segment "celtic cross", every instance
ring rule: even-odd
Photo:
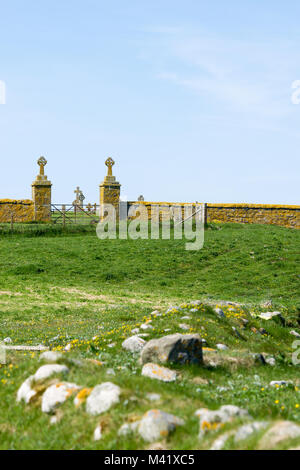
[[[108,171],[107,176],[112,176],[112,168],[115,163],[113,159],[110,157],[105,161],[105,165],[108,167]]]
[[[45,167],[47,163],[47,159],[46,161],[45,157],[41,156],[38,160],[37,162],[40,167],[40,175],[44,175],[44,167]]]

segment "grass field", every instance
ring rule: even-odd
[[[184,418],[186,424],[164,440],[163,445],[170,449],[186,449],[207,448],[219,432],[210,433],[199,442],[198,435],[199,422],[193,413],[200,407],[216,408],[223,404],[234,404],[246,408],[255,418],[272,420],[278,418],[289,419],[300,423],[300,393],[297,389],[299,368],[291,364],[292,344],[295,338],[289,334],[292,329],[299,331],[300,300],[299,295],[299,261],[300,231],[271,226],[229,225],[207,227],[204,248],[199,251],[186,251],[182,240],[97,240],[94,227],[49,228],[45,225],[19,228],[13,233],[6,227],[0,227],[0,339],[10,337],[14,344],[36,345],[42,343],[60,351],[71,342],[71,351],[64,354],[64,361],[72,366],[67,380],[88,387],[109,380],[119,385],[123,392],[120,404],[98,418],[88,416],[82,407],[76,410],[71,399],[61,407],[63,416],[60,422],[49,426],[49,416],[41,412],[38,401],[32,405],[16,404],[16,391],[23,381],[40,366],[37,353],[8,352],[8,363],[0,368],[0,449],[27,449],[126,449],[147,448],[147,444],[135,436],[119,437],[116,432],[122,424],[136,419],[149,409],[156,407]],[[200,332],[208,348],[215,349],[217,343],[224,343],[230,348],[224,352],[204,352],[204,356],[218,355],[221,362],[216,368],[188,366],[171,366],[180,372],[176,383],[164,383],[141,376],[141,368],[135,356],[121,349],[122,340],[132,335],[131,330],[151,318],[150,314],[156,308],[164,315],[152,318],[153,330],[147,331],[149,339],[180,331],[181,316],[190,315],[190,332]],[[256,313],[279,309],[287,321],[285,326],[255,318]],[[271,353],[277,361],[275,367],[254,365],[248,353]],[[225,301],[238,302],[242,306],[223,306],[226,318],[219,318],[212,307]],[[270,380],[293,379],[294,386],[275,389],[268,387]],[[104,430],[102,440],[93,442],[93,432],[100,420]],[[161,394],[161,400],[153,405],[145,398],[147,391]],[[197,299],[203,302],[196,313],[190,314],[190,302]],[[257,441],[252,439],[242,444],[246,448],[255,448]],[[268,331],[266,336],[253,331],[263,327]],[[234,325],[240,332],[240,339],[231,330]],[[266,301],[272,302],[272,307],[260,307]],[[182,305],[166,314],[168,307]],[[81,365],[72,363],[73,358],[82,360]],[[89,359],[97,359],[105,364],[92,363]],[[116,376],[106,374],[112,367]],[[291,442],[286,442],[283,447],[291,446]],[[245,327],[242,318],[249,321]]]

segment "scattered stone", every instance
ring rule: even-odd
[[[102,428],[100,424],[95,428],[93,437],[94,441],[97,441],[101,439],[102,437]]]
[[[225,317],[225,314],[221,308],[216,308],[215,311],[219,317]]]
[[[228,432],[227,432],[218,437],[213,443],[210,449],[211,450],[222,450],[224,447],[227,441],[234,433],[234,431],[230,431]]]
[[[71,395],[77,391],[80,387],[74,383],[62,382],[63,383],[54,384],[47,388],[42,397],[42,403],[41,408],[43,413],[52,413],[57,406],[65,402]]]
[[[69,352],[70,351],[72,347],[71,343],[69,343],[65,346],[64,350],[67,352]]]
[[[269,385],[272,387],[281,386],[288,386],[293,384],[294,383],[290,380],[287,381],[283,380],[279,380],[277,381],[271,381]]]
[[[88,397],[86,401],[86,410],[88,414],[93,415],[97,415],[102,413],[106,411],[111,408],[111,406],[119,402],[119,398],[121,391],[120,387],[110,382],[106,382],[96,386],[92,391]]]
[[[47,379],[54,374],[61,374],[61,373],[65,374],[69,373],[69,369],[67,366],[58,364],[46,364],[48,365],[41,366],[36,372],[34,376],[35,381],[43,380]]]
[[[220,343],[216,345],[217,349],[220,350],[228,350],[228,347],[225,345]]]
[[[153,313],[152,311],[150,315],[161,316],[160,312],[158,310],[154,310]]]
[[[133,336],[131,337],[126,339],[122,344],[123,349],[127,350],[131,352],[139,352],[142,350],[146,343],[147,342],[138,336]]]
[[[142,324],[140,327],[142,330],[153,329],[153,326],[149,323],[144,323],[146,324]]]
[[[179,327],[184,330],[189,330],[190,328],[191,327],[187,324],[179,324]]]
[[[274,357],[272,356],[265,356],[265,361],[268,365],[273,366],[277,365],[276,364],[276,361]]]
[[[161,399],[161,395],[156,393],[147,393],[146,395],[146,399],[148,399],[150,401],[159,401]]]
[[[188,316],[184,316],[180,318],[183,320],[188,320],[192,317]]]
[[[138,433],[145,441],[149,442],[153,442],[159,439],[165,438],[178,426],[184,425],[184,421],[176,416],[166,413],[160,410],[151,410],[146,412],[139,423],[138,428]]]
[[[237,429],[236,433],[235,434],[234,441],[236,444],[246,439],[252,435],[254,433],[266,428],[269,424],[268,422],[262,421],[254,421],[254,422],[243,425]]]
[[[32,386],[34,382],[34,375],[32,375],[26,379],[22,384],[18,390],[17,395],[17,402],[24,400],[26,404],[28,404],[33,396],[35,396],[37,392],[32,388]]]
[[[198,313],[199,310],[197,308],[193,308],[189,311],[192,313]]]
[[[144,364],[150,362],[171,362],[183,364],[189,363],[194,364],[202,364],[203,360],[202,351],[202,340],[198,334],[181,334],[177,333],[177,334],[170,335],[157,339],[150,340],[141,351],[141,362]]]
[[[259,449],[272,449],[276,447],[284,441],[288,439],[294,439],[300,437],[300,426],[290,421],[279,421],[274,424],[271,427],[265,434],[262,438],[259,443]]]
[[[290,330],[290,334],[298,338],[300,338],[300,334],[294,330],[292,330],[291,332]]]
[[[142,371],[142,375],[151,378],[166,382],[171,382],[176,380],[176,372],[167,368],[159,366],[159,365],[152,363],[148,363],[143,366]]]
[[[136,329],[132,329],[131,331],[134,335],[138,333],[139,333],[140,329],[138,328],[134,328]]]
[[[217,410],[209,410],[204,408],[196,411],[195,414],[200,420],[200,430],[199,437],[202,437],[204,433],[208,431],[217,429],[223,424],[231,421],[236,418],[242,417],[247,418],[251,418],[247,410],[238,407],[233,405],[223,405]]]
[[[11,344],[13,342],[11,338],[9,337],[5,337],[7,338],[4,338],[3,342],[6,344]]]
[[[130,423],[124,423],[120,428],[118,432],[118,435],[121,436],[127,436],[137,431],[138,426],[140,422],[140,420],[137,420],[137,421]]]
[[[116,343],[111,343],[107,345],[109,348],[112,348],[116,346]]]
[[[44,352],[40,355],[39,360],[47,361],[49,363],[55,363],[63,357],[63,354],[59,352],[55,351],[47,351],[45,352]]]
[[[108,375],[115,376],[116,374],[114,370],[115,369],[110,368],[108,370],[107,368],[106,375]]]
[[[285,320],[281,313],[281,312],[276,311],[274,312],[262,312],[262,313],[258,315],[258,317],[264,320],[272,320],[279,321],[284,327],[285,323]]]

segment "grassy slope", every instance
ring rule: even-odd
[[[73,348],[67,357],[99,358],[116,371],[116,377],[106,377],[106,366],[101,367],[86,361],[84,367],[72,367],[69,380],[90,387],[104,380],[112,380],[121,386],[125,395],[120,404],[101,418],[106,426],[103,440],[98,443],[92,442],[92,432],[100,418],[88,418],[83,409],[75,411],[71,401],[63,406],[64,418],[58,425],[48,428],[49,417],[42,415],[38,408],[15,404],[16,389],[24,379],[38,368],[37,354],[9,353],[9,363],[0,369],[0,396],[2,404],[0,415],[0,448],[143,448],[145,444],[135,439],[116,438],[116,428],[129,419],[133,419],[154,406],[145,399],[145,391],[159,391],[163,400],[155,406],[186,418],[187,425],[175,433],[165,445],[170,448],[196,448],[200,445],[197,439],[198,422],[192,413],[201,406],[217,407],[226,402],[247,407],[254,416],[275,418],[281,416],[300,422],[300,413],[296,407],[300,399],[294,389],[273,390],[261,388],[272,379],[293,378],[298,374],[298,369],[290,365],[293,338],[289,334],[289,329],[298,327],[297,318],[299,305],[299,232],[278,227],[224,225],[217,229],[207,229],[204,248],[198,252],[185,252],[183,241],[99,241],[92,233],[58,237],[42,237],[6,236],[1,239],[0,264],[0,338],[10,336],[16,344],[37,344],[41,341],[59,349],[74,339]],[[189,321],[192,331],[199,331],[212,348],[218,342],[225,342],[230,348],[230,354],[239,358],[250,352],[267,352],[277,355],[277,367],[246,367],[241,364],[235,372],[227,365],[214,370],[185,367],[180,369],[180,378],[176,384],[165,384],[141,377],[135,358],[121,350],[121,343],[133,327],[141,324],[153,309],[158,306],[163,313],[168,305],[189,301],[197,298],[214,301],[225,300],[238,301],[247,305],[247,309],[226,309],[227,319],[221,321],[204,305]],[[288,329],[251,318],[250,311],[259,312],[258,303],[267,300],[272,300],[274,308],[279,308],[290,321]],[[150,337],[162,336],[168,327],[174,332],[179,330],[178,325],[183,313],[177,312],[154,319]],[[266,328],[270,334],[266,337],[252,332],[251,326]],[[232,332],[232,326],[239,327],[244,339],[238,340]],[[199,376],[208,380],[209,385],[195,384],[192,379]],[[251,321],[245,330],[241,331],[241,316]],[[216,390],[219,384],[230,388],[222,394]],[[136,396],[136,401],[125,400],[132,395]],[[109,342],[117,344],[112,348],[106,347]],[[90,341],[97,334],[99,339]]]

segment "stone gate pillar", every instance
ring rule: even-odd
[[[32,184],[32,197],[34,204],[34,220],[40,222],[51,222],[51,189],[52,185],[44,173],[44,168],[47,163],[47,161],[44,157],[40,157],[37,162],[40,168],[40,172],[36,179]]]
[[[112,168],[115,163],[113,159],[109,157],[105,162],[106,166],[108,167],[108,171],[107,175],[104,180],[100,185],[100,221],[103,217],[105,212],[105,205],[110,204],[114,206],[116,211],[116,219],[118,222],[119,216],[120,190],[121,186],[119,182],[117,182],[115,177],[112,173]]]

